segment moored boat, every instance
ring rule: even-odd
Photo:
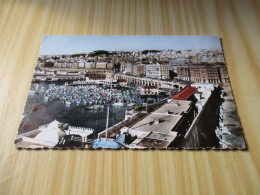
[[[123,106],[125,105],[121,102],[117,102],[112,105],[114,106]]]
[[[34,111],[38,111],[39,107],[38,106],[34,106],[32,110]]]

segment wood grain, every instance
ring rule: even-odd
[[[0,90],[0,128],[1,132],[0,143],[0,194],[138,194],[260,194],[260,168],[259,164],[260,156],[259,148],[260,144],[260,105],[259,101],[260,89],[260,35],[260,2],[252,0],[248,1],[240,0],[205,0],[169,1],[165,0],[137,1],[124,0],[112,1],[101,0],[83,1],[53,1],[28,0],[22,1],[1,0],[0,5],[0,77],[1,81]],[[72,151],[19,151],[13,148],[13,143],[21,118],[39,50],[42,36],[47,34],[52,35],[179,35],[217,35],[221,37],[234,94],[249,150],[245,151],[80,151],[76,150]]]

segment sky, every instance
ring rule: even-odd
[[[96,50],[119,51],[130,51],[157,50],[183,50],[194,49],[221,50],[221,44],[218,36],[88,36],[54,35],[48,35],[43,37],[39,55],[55,55],[68,54],[85,53],[92,52]]]

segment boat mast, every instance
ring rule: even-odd
[[[106,139],[107,141],[108,129],[109,115],[109,106],[108,104],[107,111],[107,115],[106,128]],[[110,103],[111,101],[111,97],[112,85],[112,81],[111,79],[110,93]]]
[[[109,105],[107,108],[107,115],[106,128],[106,141],[107,139],[108,130],[108,126],[109,112]]]

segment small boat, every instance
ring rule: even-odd
[[[26,128],[30,126],[30,124],[28,123],[26,123],[22,126]]]
[[[114,106],[123,106],[125,105],[121,102],[117,102],[112,105]]]
[[[29,93],[29,95],[34,95],[35,93],[35,91],[30,90]]]
[[[128,106],[134,106],[136,104],[132,103],[128,103]]]
[[[65,105],[69,107],[70,107],[71,103],[70,101],[65,101]]]
[[[45,96],[44,99],[45,102],[48,102],[50,97],[49,96]]]
[[[105,107],[102,105],[94,105],[93,107],[98,109],[103,108]]]
[[[98,108],[96,107],[91,106],[93,107],[86,107],[87,110],[98,110]]]
[[[38,106],[34,106],[32,110],[35,111],[36,111],[40,108]]]
[[[123,118],[121,117],[114,117],[115,120],[123,120]]]

